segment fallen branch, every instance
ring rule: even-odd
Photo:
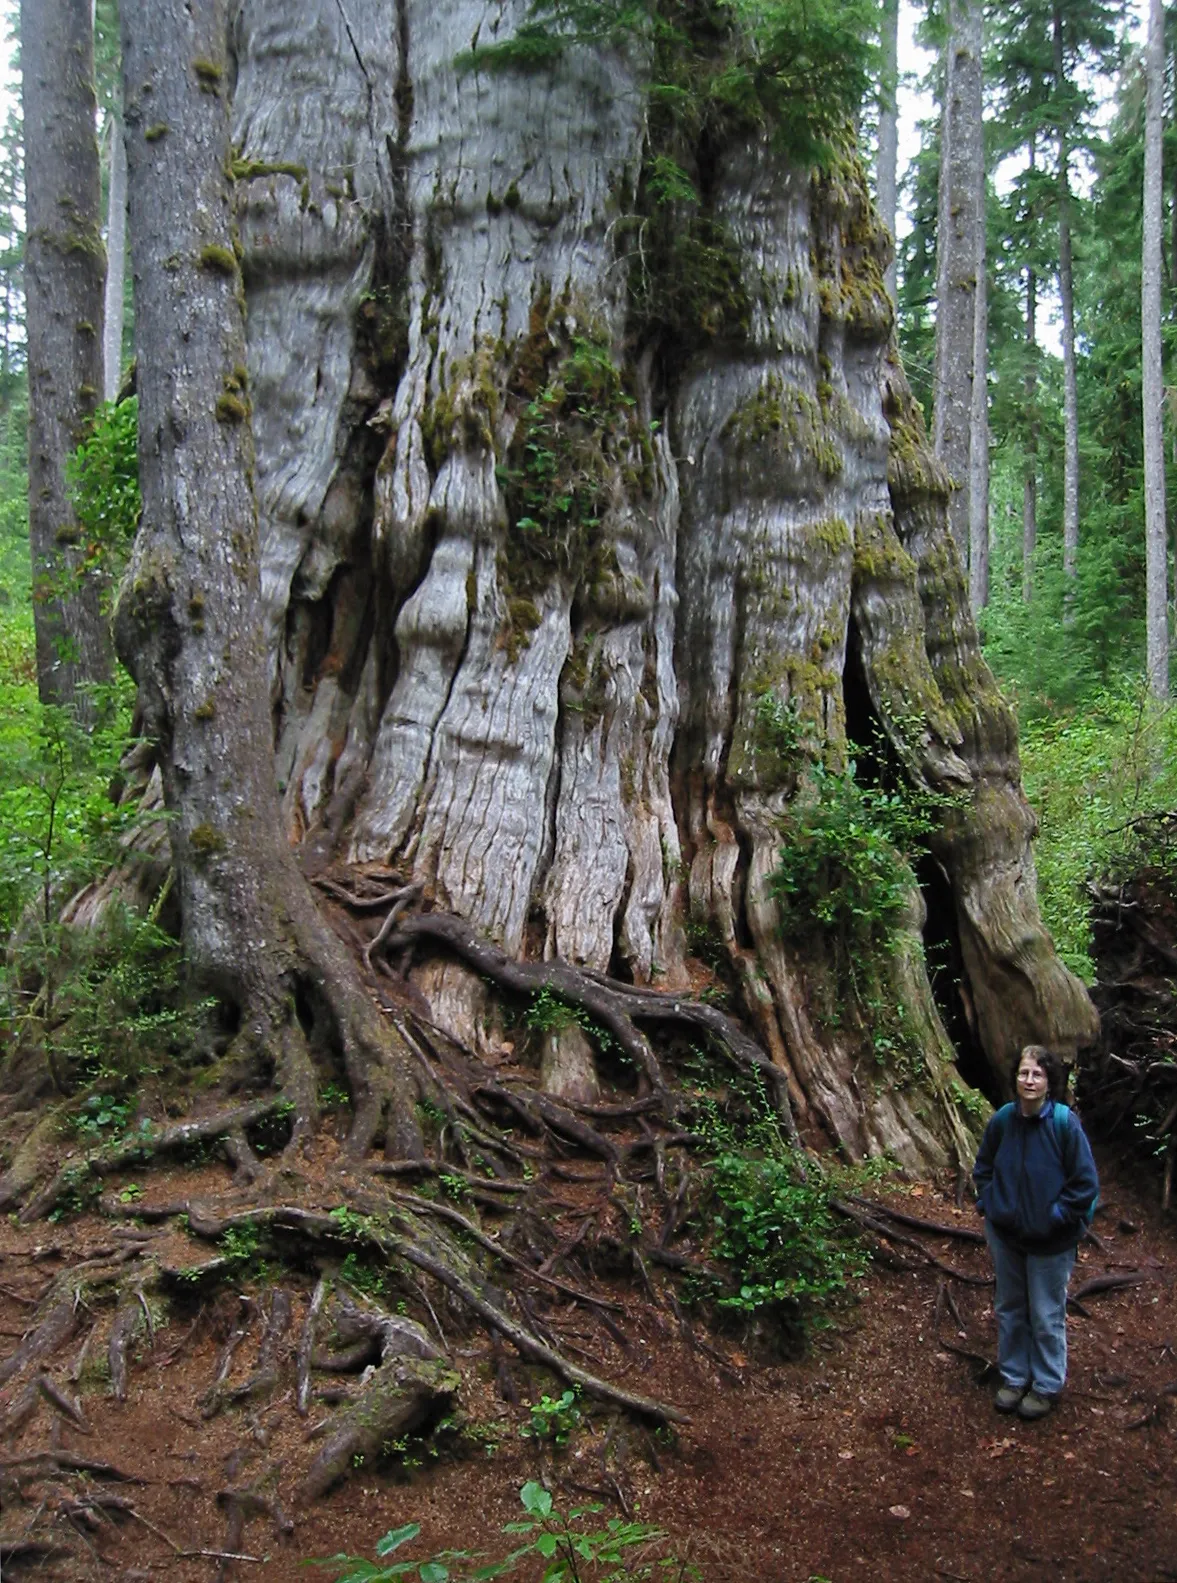
[[[896,1230],[844,1200],[830,1197],[829,1204],[832,1209],[877,1235],[914,1251],[926,1264],[963,1283],[978,1286],[990,1286],[994,1284],[993,1276],[979,1276],[959,1270],[930,1252],[916,1239]]]

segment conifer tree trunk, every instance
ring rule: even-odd
[[[1058,139],[1058,276],[1062,322],[1062,342],[1064,370],[1064,572],[1072,582],[1077,576],[1079,536],[1079,499],[1080,481],[1072,244],[1070,218],[1069,151],[1067,137],[1060,120]],[[1062,10],[1057,0],[1052,9],[1052,33],[1056,92],[1061,99],[1066,86]]]
[[[106,236],[107,266],[105,285],[103,359],[104,399],[109,402],[117,399],[122,375],[122,348],[124,328],[124,301],[126,258],[127,171],[124,128],[121,113],[116,109],[111,115],[110,131],[111,145]]]
[[[383,1027],[339,939],[320,918],[283,832],[275,785],[265,631],[259,575],[250,384],[246,368],[243,297],[229,162],[228,0],[191,0],[185,7],[122,0],[124,92],[134,267],[143,519],[116,613],[120,654],[137,680],[145,733],[158,741],[188,962],[198,982],[220,997],[235,1037],[227,1061],[240,1070],[271,1071],[295,1107],[297,1137],[314,1125],[318,1105],[311,1043],[334,1048],[345,1064],[356,1104],[351,1146],[361,1153],[380,1132],[393,1152],[419,1149],[406,1053]]]
[[[1143,436],[1145,503],[1147,673],[1149,690],[1158,700],[1169,698],[1168,564],[1163,423],[1163,378],[1161,324],[1163,150],[1164,14],[1161,0],[1149,0],[1146,54],[1146,105],[1144,151],[1142,293]]]
[[[897,113],[899,0],[883,0],[880,39],[880,87],[878,109],[877,200],[880,216],[894,238],[896,229],[897,205],[898,122]],[[885,283],[893,300],[897,296],[896,261],[893,255],[884,272]]]
[[[100,228],[99,164],[95,130],[93,39],[90,0],[23,0],[20,17],[27,233],[25,279],[29,404],[29,509],[38,682],[41,701],[74,707],[83,720],[91,717],[85,684],[103,682],[111,675],[112,645],[103,605],[104,587],[92,546],[85,544],[69,496],[65,467],[101,394],[104,256]]]
[[[1031,603],[1033,596],[1033,580],[1037,535],[1038,438],[1039,426],[1037,407],[1037,353],[1036,330],[1037,302],[1037,274],[1032,264],[1026,271],[1025,337],[1027,362],[1025,377],[1025,401],[1026,417],[1023,489],[1022,592],[1024,602]]]
[[[971,395],[969,456],[969,579],[970,601],[974,613],[983,609],[989,602],[989,483],[990,479],[988,393],[988,304],[985,213],[985,182],[982,157],[982,169],[980,177],[979,216],[976,234],[977,244],[976,288],[974,310],[973,375]]]
[[[982,54],[982,13],[978,0],[950,0],[945,55],[945,96],[943,110],[937,248],[937,298],[934,427],[935,452],[956,484],[949,508],[951,532],[964,568],[968,565],[970,526],[970,456],[979,246],[978,229],[983,221]]]

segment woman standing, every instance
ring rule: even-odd
[[[1098,1178],[1091,1150],[1077,1116],[1051,1096],[1062,1092],[1066,1081],[1060,1060],[1043,1047],[1031,1045],[1022,1050],[1015,1071],[1016,1101],[997,1110],[987,1126],[974,1168],[974,1179],[995,1271],[1000,1385],[994,1402],[998,1410],[1037,1420],[1050,1411],[1066,1379],[1066,1293],[1078,1246],[1098,1196]]]

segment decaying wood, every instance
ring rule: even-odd
[[[332,1421],[329,1435],[300,1486],[300,1499],[314,1499],[322,1495],[358,1462],[377,1455],[385,1442],[397,1440],[435,1414],[440,1416],[455,1399],[460,1377],[443,1361],[399,1356],[380,1366],[358,1398]]]
[[[309,1409],[311,1367],[315,1341],[315,1324],[328,1290],[326,1278],[320,1274],[309,1302],[301,1331],[296,1360],[296,1408],[300,1416],[306,1418]]]
[[[137,1293],[131,1292],[124,1294],[120,1301],[111,1330],[108,1343],[108,1359],[112,1389],[116,1400],[122,1402],[127,1399],[127,1358],[128,1350],[139,1325],[141,1311]]]

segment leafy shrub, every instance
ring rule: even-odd
[[[722,1153],[712,1166],[714,1252],[734,1265],[740,1285],[737,1294],[718,1299],[718,1307],[752,1313],[770,1304],[778,1307],[783,1319],[803,1323],[812,1319],[820,1306],[846,1289],[849,1280],[863,1272],[866,1261],[860,1244],[837,1222],[829,1206],[830,1188],[821,1178],[801,1180],[796,1161],[783,1152],[759,1158],[731,1151]]]
[[[412,1522],[385,1534],[376,1544],[377,1563],[344,1554],[303,1563],[336,1570],[336,1583],[394,1583],[400,1579],[417,1579],[419,1583],[481,1583],[519,1571],[524,1563],[537,1560],[544,1562],[540,1583],[617,1583],[661,1577],[667,1583],[681,1583],[701,1576],[693,1565],[668,1554],[647,1562],[640,1557],[666,1538],[663,1531],[649,1525],[611,1518],[599,1529],[589,1529],[584,1520],[602,1510],[598,1504],[588,1504],[561,1515],[548,1490],[531,1480],[519,1490],[525,1519],[505,1525],[503,1532],[526,1540],[505,1556],[468,1570],[451,1571],[451,1563],[481,1560],[469,1551],[446,1549],[423,1561],[381,1562],[418,1537],[421,1525]]]
[[[94,412],[87,435],[70,460],[68,475],[75,512],[96,552],[114,563],[116,568],[122,563],[137,529],[142,507],[138,475],[137,396],[118,402],[102,403]]]
[[[782,822],[782,839],[777,866],[770,878],[771,891],[781,907],[781,926],[786,936],[803,939],[811,935],[815,920],[849,947],[885,948],[908,903],[915,880],[905,856],[933,826],[935,801],[857,783],[853,761],[845,771],[832,771],[819,764],[812,767],[810,787],[796,798]]]
[[[555,1399],[545,1394],[529,1410],[529,1421],[520,1432],[522,1436],[540,1442],[549,1442],[559,1448],[564,1447],[583,1422],[583,1415],[577,1405],[577,1393],[570,1389],[564,1391],[560,1397]]]
[[[59,1089],[67,1091],[92,1084],[101,1086],[100,1106],[109,1110],[119,1096],[146,1076],[187,1060],[212,1002],[188,998],[180,944],[150,918],[140,918],[124,906],[112,905],[94,930],[73,931],[55,923],[36,934],[42,977],[34,993],[10,981],[8,1015],[37,1030]]]

